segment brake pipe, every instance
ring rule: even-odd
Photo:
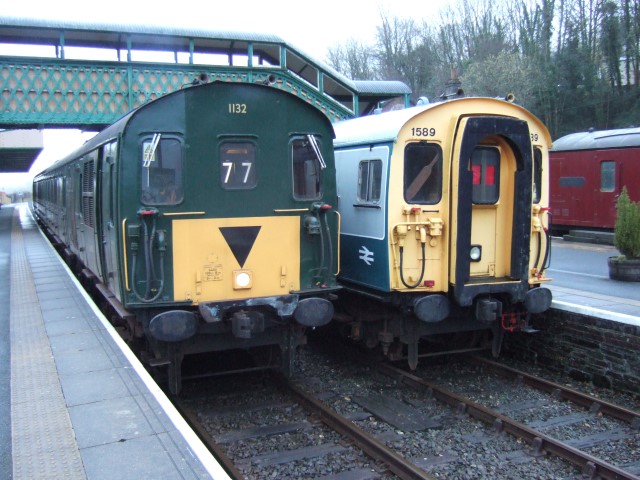
[[[422,264],[420,276],[416,283],[412,285],[410,285],[405,281],[403,273],[403,257],[404,245],[401,244],[399,248],[400,256],[400,262],[399,269],[400,277],[401,281],[406,288],[413,289],[419,286],[422,281],[424,277],[426,262],[426,254],[425,256],[426,248],[425,249],[426,241],[426,231],[424,227],[420,227],[420,238],[422,257]]]

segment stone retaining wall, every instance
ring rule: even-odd
[[[506,355],[511,355],[528,362],[534,362],[549,369],[565,373],[578,380],[591,381],[597,386],[604,387],[640,395],[640,327],[553,309],[544,315],[535,316],[531,326],[541,331],[532,334],[518,333],[506,336],[503,350]]]

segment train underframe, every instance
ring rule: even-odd
[[[298,324],[291,318],[280,318],[272,314],[255,310],[237,310],[230,319],[211,324],[207,323],[194,312],[198,321],[197,332],[188,339],[176,341],[162,341],[149,334],[149,324],[155,313],[148,311],[141,313],[136,320],[136,326],[145,332],[133,343],[144,344],[139,353],[141,360],[150,367],[165,367],[169,392],[176,394],[180,393],[182,382],[182,363],[185,357],[190,355],[220,353],[225,352],[230,355],[234,352],[239,351],[255,354],[254,368],[271,368],[281,370],[287,377],[293,373],[297,347],[306,343],[305,327]],[[209,373],[218,370],[213,364],[203,370]],[[241,332],[238,331],[238,318],[244,325]],[[242,369],[237,366],[231,367],[225,364],[225,368]],[[264,357],[266,351],[268,356]]]
[[[201,354],[220,354],[224,357],[230,357],[239,352],[249,355],[253,360],[251,366],[228,363],[225,358],[214,360],[202,357],[206,365],[200,365],[200,375],[235,372],[247,369],[273,369],[281,371],[286,377],[294,374],[297,348],[307,343],[306,329],[314,324],[301,324],[314,314],[309,311],[314,309],[318,318],[333,318],[333,295],[327,292],[322,296],[298,299],[296,295],[287,296],[294,307],[282,311],[270,304],[283,299],[264,300],[255,306],[256,299],[246,302],[229,302],[226,309],[223,302],[216,304],[215,310],[220,313],[219,318],[213,318],[210,313],[211,305],[181,309],[169,308],[145,308],[136,310],[134,314],[121,308],[113,298],[103,297],[112,323],[143,363],[157,372],[164,372],[162,380],[166,381],[168,390],[173,394],[179,394],[182,386],[182,365],[185,357]],[[307,317],[300,319],[299,305],[306,307]],[[159,320],[166,320],[164,327],[159,324]],[[316,320],[322,324],[327,321]]]
[[[149,365],[167,365],[169,389],[173,393],[178,393],[181,386],[181,364],[186,355],[205,353],[241,351],[255,355],[256,368],[271,368],[279,370],[286,376],[291,376],[295,370],[296,348],[306,343],[306,328],[324,325],[332,319],[334,311],[332,288],[310,295],[293,294],[271,297],[254,298],[243,300],[204,303],[192,310],[148,309],[138,315],[137,322],[142,325],[144,338],[148,346],[147,355],[152,354],[154,358],[147,358]],[[194,329],[189,332],[192,321]]]
[[[377,348],[392,361],[406,359],[410,368],[415,369],[421,356],[429,356],[463,350],[490,349],[494,357],[499,356],[505,333],[514,331],[533,332],[529,324],[530,315],[521,303],[513,303],[505,295],[478,296],[471,307],[460,307],[449,301],[446,312],[434,315],[431,321],[421,320],[416,314],[414,307],[419,300],[430,297],[425,295],[390,294],[384,297],[367,295],[362,292],[342,291],[334,320],[334,326],[340,330],[341,334],[371,349]],[[442,305],[441,299],[431,305]],[[446,298],[439,293],[437,297]]]

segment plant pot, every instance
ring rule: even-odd
[[[608,258],[609,276],[612,280],[640,282],[640,259],[628,259],[624,257],[614,256]]]

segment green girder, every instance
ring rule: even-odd
[[[322,111],[333,122],[354,117],[353,112],[329,96],[283,69],[192,65],[184,65],[60,60],[50,59],[43,61],[33,58],[0,58],[0,82],[2,94],[2,124],[18,126],[75,126],[108,125],[133,109],[154,99],[190,84],[205,73],[210,81],[264,83],[289,92],[302,98]]]

